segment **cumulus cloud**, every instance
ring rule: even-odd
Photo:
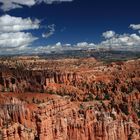
[[[0,3],[2,3],[1,9],[4,11],[8,11],[12,9],[21,8],[24,6],[26,6],[30,7],[36,4],[42,3],[43,2],[47,4],[51,4],[55,2],[70,2],[74,0],[0,0]]]
[[[128,26],[134,30],[140,30],[140,24],[130,24],[130,26]]]
[[[34,37],[31,33],[25,32],[27,33],[23,32],[26,30],[37,29],[39,28],[39,23],[41,23],[37,19],[33,21],[29,18],[26,18],[24,19],[20,17],[15,17],[8,15],[4,15],[0,17],[0,47],[1,53],[7,52],[12,53],[17,52],[15,51],[20,51],[27,50],[29,45],[38,38]]]
[[[64,45],[61,44],[61,42],[59,42],[53,45],[41,46],[37,47],[33,50],[32,51],[32,52],[37,53],[50,53],[52,51],[58,51],[56,52],[61,51],[62,51],[66,48],[62,46]]]
[[[114,37],[115,36],[115,32],[110,30],[111,31],[107,31],[102,34],[103,37],[107,39],[110,38]]]
[[[14,32],[26,30],[33,29],[37,29],[39,28],[39,24],[41,22],[37,19],[36,18],[33,22],[30,18],[26,18],[24,19],[20,17],[16,17],[8,15],[4,15],[0,17],[0,32]]]
[[[49,4],[53,4],[55,2],[59,3],[62,2],[72,2],[74,0],[35,0],[39,3],[44,2],[44,3]]]
[[[0,54],[9,53],[23,53],[21,52],[30,53],[49,53],[53,51],[58,52],[68,50],[86,50],[90,49],[107,48],[111,48],[115,50],[121,50],[119,49],[130,50],[134,50],[135,47],[137,49],[135,50],[140,50],[140,35],[135,33],[131,34],[125,34],[127,33],[122,34],[118,34],[111,30],[107,31],[102,34],[104,36],[105,40],[97,44],[85,42],[80,42],[76,44],[73,45],[69,44],[63,44],[59,42],[53,45],[49,45],[32,47],[29,46],[33,43],[32,42],[39,38],[33,36],[32,34],[27,32],[29,30],[34,29],[38,29],[40,25],[40,23],[37,19],[33,21],[33,20],[29,18],[13,17],[9,15],[5,15],[0,17]],[[45,33],[41,36],[47,38],[54,34],[55,30],[55,26],[54,24],[47,26],[48,32]],[[26,31],[26,32],[23,31],[27,30]],[[137,28],[139,31],[138,27]]]
[[[93,49],[97,46],[93,43],[89,43],[85,42],[78,43],[73,45],[69,44],[63,44],[60,42],[57,43],[53,45],[50,45],[37,47],[31,52],[38,53],[49,53],[53,51],[58,52],[72,50],[82,50],[89,49]]]
[[[53,25],[48,25],[47,29],[49,29],[49,31],[45,33],[42,34],[43,39],[44,38],[47,38],[53,35],[55,31],[55,24],[51,24]]]
[[[100,45],[102,47],[108,48],[109,47],[116,49],[122,48],[126,49],[130,48],[128,49],[132,48],[133,49],[135,47],[139,47],[140,45],[140,36],[136,34],[125,34],[121,35],[118,35],[111,38],[107,39],[106,40],[101,42]]]
[[[36,3],[35,0],[0,0],[0,3],[2,3],[1,9],[5,11],[8,11],[12,9],[18,8],[22,8],[23,4],[25,6],[32,6]]]
[[[0,34],[0,50],[3,51],[8,52],[8,51],[10,52],[19,51],[23,51],[28,48],[26,47],[35,40],[38,38],[34,37],[29,33],[20,32],[16,32],[14,33],[6,33]]]
[[[113,31],[107,31],[103,33],[103,37],[104,36],[106,40],[101,42],[99,45],[101,47],[109,48],[110,47],[115,49],[124,48],[122,49],[127,49],[140,48],[140,35],[136,34],[137,33],[131,34],[125,34],[127,33],[121,34],[117,34]],[[130,26],[128,26],[134,30],[139,30],[140,30],[140,24],[130,24]],[[139,32],[140,32],[140,31],[137,31]]]
[[[91,43],[85,42],[80,42],[76,44],[70,45],[72,44],[63,44],[59,42],[53,45],[50,45],[37,47],[33,50],[32,51],[32,52],[37,53],[49,53],[53,51],[58,52],[70,50],[86,50],[102,48],[108,49],[112,48],[114,50],[139,50],[140,46],[140,36],[136,34],[113,34],[112,37],[109,37],[105,38],[105,41],[103,41],[98,44]]]
[[[83,49],[90,48],[94,48],[96,45],[93,43],[81,42],[79,44],[78,42],[76,46],[75,44],[75,47],[80,48],[85,48]]]

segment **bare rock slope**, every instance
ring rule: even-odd
[[[0,140],[75,140],[140,140],[140,66],[140,60],[136,60],[106,64],[99,62],[92,58],[87,59],[81,59],[49,60],[20,60],[18,61],[12,60],[1,62],[0,73]]]

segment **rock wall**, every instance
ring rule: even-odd
[[[1,139],[6,140],[15,140],[13,139],[22,140],[34,140],[38,139],[43,140],[91,140],[129,140],[127,139],[134,140],[139,140],[140,136],[139,134],[140,129],[139,125],[137,121],[135,122],[131,117],[126,115],[120,111],[119,111],[114,107],[109,108],[110,103],[99,102],[81,103],[76,103],[71,101],[65,97],[61,97],[56,95],[50,96],[46,99],[43,97],[45,100],[41,102],[35,104],[34,101],[30,103],[24,102],[28,100],[27,99],[21,102],[21,97],[19,101],[18,95],[13,95],[17,97],[11,97],[12,95],[8,95],[9,101],[3,107],[1,103],[2,110],[1,108],[0,113],[0,128]],[[7,94],[2,95],[7,97]],[[2,114],[5,113],[5,115]]]
[[[22,69],[6,67],[2,66],[0,70],[0,140],[73,140],[140,140],[140,66],[140,60],[130,61],[120,63],[112,63],[108,65],[101,65],[90,68],[82,68],[72,71],[71,70],[67,71],[62,69],[34,70]]]

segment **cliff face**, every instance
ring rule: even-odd
[[[91,59],[92,60],[82,60],[79,66],[79,60],[70,63],[69,67],[69,71],[61,66],[55,68],[59,61],[51,63],[51,69],[26,69],[12,68],[8,66],[2,66],[0,72],[0,91],[1,89],[0,98],[0,140],[67,140],[140,140],[140,66],[140,60],[130,61],[118,63],[112,63],[108,65],[104,65]],[[43,60],[43,63],[35,65],[45,65]]]
[[[23,69],[22,67],[14,68],[6,66],[0,66],[0,91],[5,92],[23,93],[28,92],[33,92],[48,93],[52,94],[55,93],[61,95],[66,95],[70,96],[74,100],[78,100],[82,101],[95,99],[102,99],[100,100],[114,98],[114,93],[117,94],[117,98],[120,98],[121,101],[126,95],[131,96],[131,94],[135,94],[139,93],[140,89],[140,67],[139,69],[140,64],[139,60],[135,61],[131,61],[116,63],[112,63],[109,65],[104,65],[97,62],[96,66],[92,65],[96,62],[89,60],[80,62],[81,66],[77,61],[73,64],[70,64],[70,68],[69,71],[61,66],[55,67],[60,63],[54,61],[54,67],[50,66],[50,62],[46,63],[46,67],[49,69],[42,68],[42,69],[37,68],[45,63],[40,63],[34,68],[27,69],[26,66]],[[62,65],[66,65],[65,63]],[[116,95],[115,98],[116,100]]]
[[[8,140],[33,140],[37,139],[44,140],[80,140],[78,139],[87,140],[118,140],[116,139],[123,140],[139,140],[140,137],[139,132],[140,128],[136,118],[132,118],[133,115],[126,115],[120,110],[116,107],[111,107],[111,103],[103,102],[82,102],[84,103],[76,102],[72,102],[66,97],[62,97],[55,95],[44,95],[36,94],[33,96],[27,93],[26,95],[24,94],[20,95],[16,94],[15,95],[9,94],[3,94],[3,98],[7,98],[8,102],[3,105],[1,103],[0,117],[1,139]],[[26,99],[26,102],[22,101]]]

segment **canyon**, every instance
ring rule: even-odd
[[[0,140],[76,140],[140,140],[140,59],[111,62],[108,63],[103,61],[98,60],[92,57],[88,58],[81,58],[45,59],[37,57],[13,57],[8,59],[0,59]]]

